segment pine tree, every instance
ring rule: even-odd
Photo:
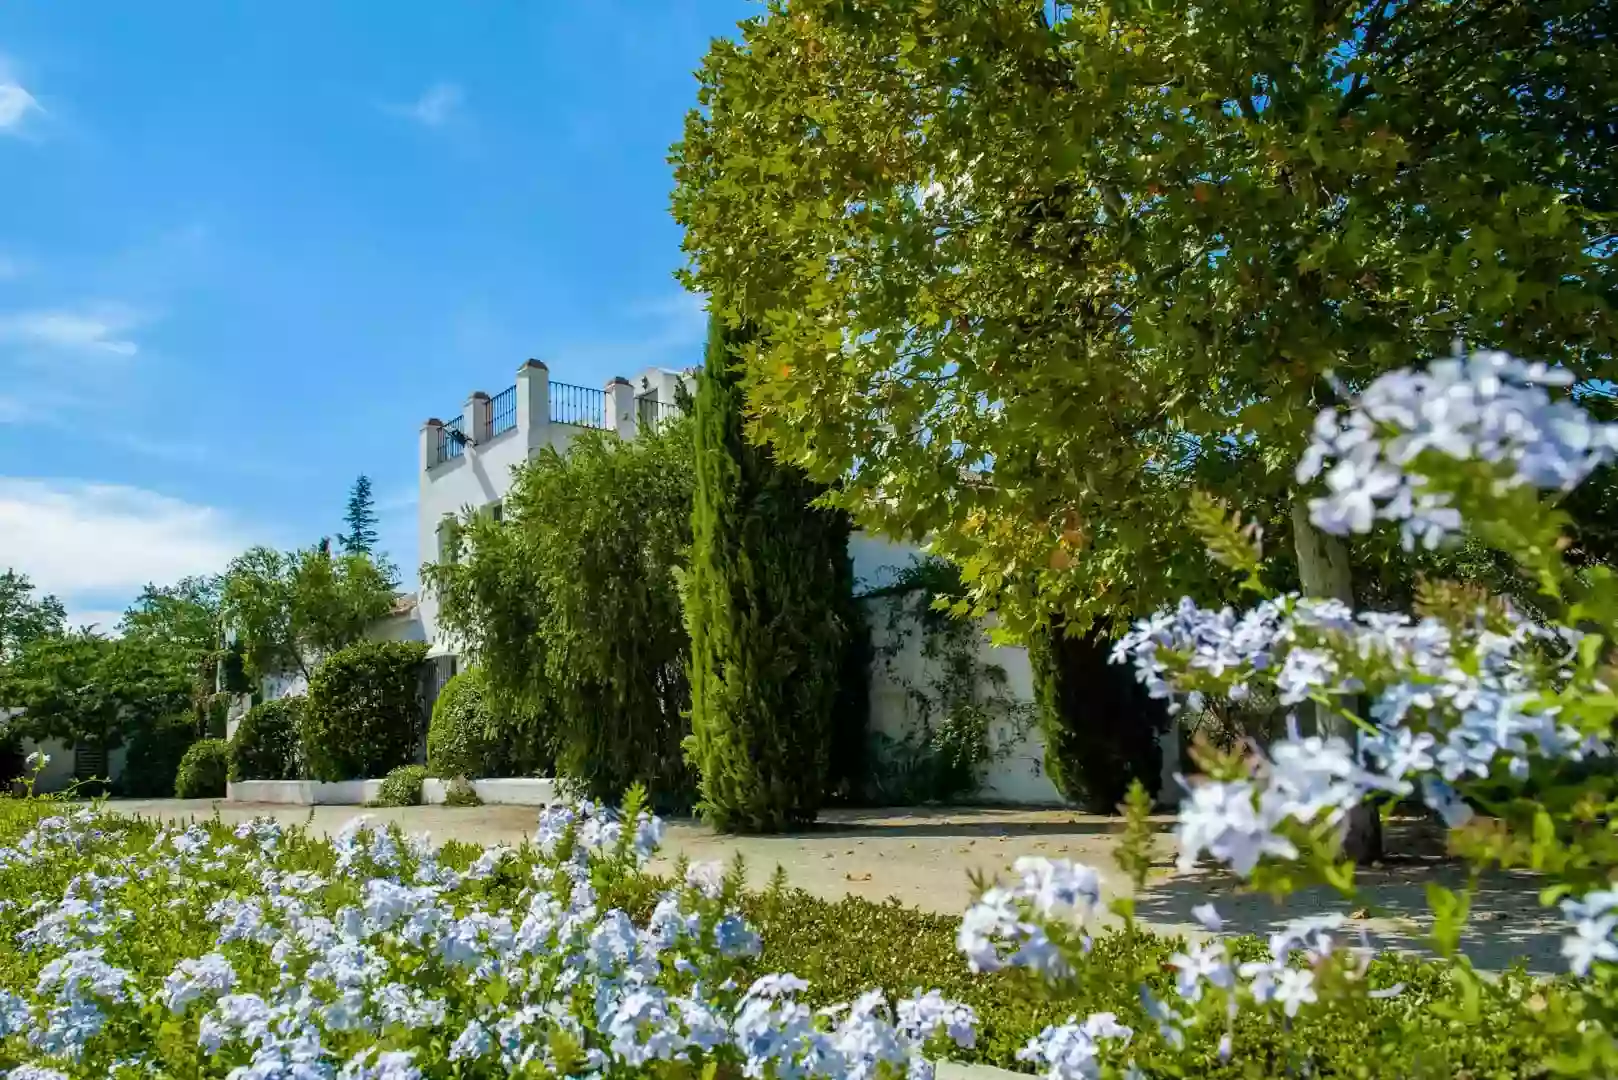
[[[686,586],[686,611],[691,640],[692,733],[687,740],[687,758],[699,771],[700,812],[716,828],[728,831],[773,831],[813,821],[826,795],[836,705],[847,647],[852,579],[847,555],[848,523],[845,515],[809,505],[823,491],[799,469],[778,464],[768,449],[748,442],[743,432],[743,392],[734,366],[736,348],[746,341],[746,332],[732,332],[712,321],[705,367],[698,377],[694,424],[696,453],[692,556]]]
[[[379,538],[376,528],[377,520],[371,482],[368,476],[362,474],[356,479],[350,492],[344,518],[350,532],[338,536],[345,554],[373,554]]]

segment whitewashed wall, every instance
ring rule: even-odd
[[[986,768],[977,798],[984,801],[1036,805],[1061,804],[1062,797],[1044,771],[1044,743],[1030,714],[1020,737],[1006,725],[991,733],[992,760]],[[917,729],[920,723],[915,703],[905,689],[906,683],[925,690],[936,676],[933,666],[922,654],[923,635],[907,615],[897,629],[906,638],[902,648],[889,659],[878,657],[873,663],[870,688],[871,728],[895,740]],[[857,532],[849,540],[858,592],[869,592],[892,584],[897,572],[920,553],[920,548]],[[998,666],[1006,675],[1005,691],[1011,700],[1031,706],[1034,699],[1032,673],[1026,649],[1018,646],[995,646],[988,640],[987,623],[980,623],[977,655],[982,664]],[[860,602],[872,632],[872,644],[879,650],[889,644],[889,612],[894,598],[872,597]]]
[[[37,779],[35,790],[41,793],[59,792],[70,786],[74,778],[74,752],[59,740],[50,740],[40,743],[24,739],[23,744],[24,755],[40,751],[50,756],[50,762]],[[127,749],[121,747],[108,754],[108,776],[104,778],[114,782],[121,776]]]
[[[551,421],[552,383],[545,364],[530,359],[517,371],[515,427],[475,445],[467,445],[461,455],[440,462],[436,456],[442,425],[431,419],[422,427],[419,444],[418,565],[439,560],[439,526],[447,516],[458,516],[465,509],[481,509],[502,500],[511,486],[513,469],[549,446],[562,451],[585,427]],[[581,418],[630,439],[639,431],[637,396],[651,396],[666,405],[674,404],[676,382],[690,383],[690,375],[661,369],[646,369],[633,381],[617,377],[603,388],[601,416]],[[425,588],[420,591],[416,616],[422,636],[406,640],[425,640],[431,644],[430,656],[453,651],[437,632],[438,601]],[[480,391],[470,395],[460,414],[468,434],[484,429],[492,400]]]

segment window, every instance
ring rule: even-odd
[[[489,506],[488,512],[491,519],[497,524],[503,522],[503,502],[498,500]]]

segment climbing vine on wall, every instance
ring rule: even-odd
[[[983,632],[977,620],[955,614],[949,608],[966,593],[955,565],[937,557],[918,557],[900,571],[892,584],[867,596],[882,603],[886,629],[874,651],[874,660],[906,697],[911,724],[899,738],[876,732],[865,798],[874,803],[905,804],[952,801],[976,794],[987,767],[1006,758],[1038,721],[1034,704],[1015,697],[1004,669],[981,658]],[[922,662],[920,679],[907,675],[899,659],[915,640]]]

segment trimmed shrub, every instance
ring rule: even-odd
[[[1046,633],[1031,635],[1029,653],[1043,737],[1047,772],[1064,798],[1094,813],[1113,813],[1134,779],[1139,779],[1150,793],[1160,788],[1161,756],[1158,740],[1170,723],[1164,702],[1152,698],[1126,667],[1110,663],[1110,640],[1099,629],[1082,636],[1070,636],[1058,622]]]
[[[465,777],[457,777],[449,780],[445,795],[445,805],[453,807],[473,807],[483,805],[482,800],[470,782]]]
[[[496,761],[496,743],[491,737],[490,717],[484,701],[485,685],[480,671],[474,668],[457,674],[445,682],[434,705],[427,740],[427,770],[429,775],[446,778],[461,776],[472,779],[495,775]]]
[[[188,750],[198,739],[194,718],[186,713],[160,719],[132,735],[116,789],[124,796],[139,798],[169,798],[175,795],[179,768]]]
[[[768,449],[752,444],[744,434],[743,392],[736,369],[736,351],[748,337],[710,322],[708,354],[698,384],[694,423],[695,461],[691,560],[686,589],[686,617],[691,640],[692,733],[687,742],[687,759],[699,770],[700,812],[716,829],[742,831],[777,831],[812,821],[827,795],[835,706],[849,654],[851,574],[847,550],[849,525],[845,515],[810,505],[825,491],[798,468],[776,462]]]
[[[222,739],[202,739],[192,744],[180,760],[175,781],[175,796],[184,799],[223,797],[226,793],[226,785],[229,767],[229,745]]]
[[[393,770],[385,777],[374,805],[381,807],[400,807],[420,805],[422,801],[424,782],[428,774],[427,769],[419,765],[406,765]]]
[[[251,780],[293,780],[299,778],[301,771],[299,744],[299,730],[306,699],[300,695],[293,695],[254,705],[242,718],[231,740],[230,780],[234,781]]]
[[[365,642],[344,648],[325,660],[311,678],[300,727],[300,737],[310,776],[320,781],[338,781],[382,776],[398,766],[411,763],[421,736],[420,678],[427,645],[416,642]]]

